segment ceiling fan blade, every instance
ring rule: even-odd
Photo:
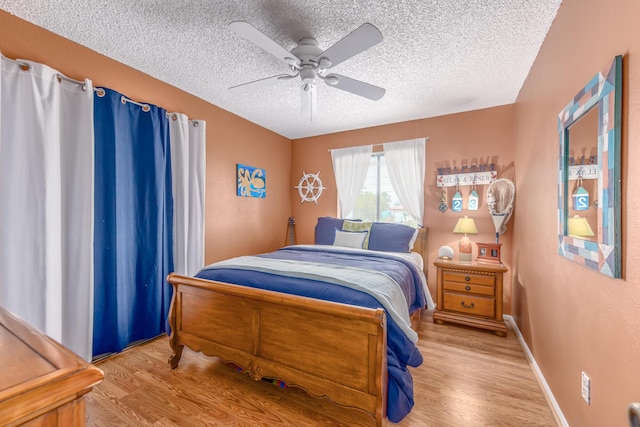
[[[274,56],[290,65],[299,64],[300,60],[284,48],[250,24],[244,21],[234,21],[228,25],[232,30],[245,39],[252,42]]]
[[[250,92],[266,87],[270,86],[275,83],[279,81],[289,80],[298,76],[298,74],[291,75],[285,74],[281,74],[250,82],[245,83],[231,87],[229,87],[229,91],[236,93],[245,93]]]
[[[325,80],[329,86],[337,88],[363,97],[376,101],[382,98],[387,91],[383,88],[337,74],[328,74],[325,78]]]
[[[331,63],[328,68],[333,67],[346,60],[364,51],[381,42],[383,38],[379,30],[371,24],[365,23],[337,42],[322,53],[318,58],[328,58]]]

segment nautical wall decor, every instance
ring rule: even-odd
[[[469,195],[468,202],[468,210],[478,210],[479,199],[478,194],[476,190],[476,185],[475,180],[473,181],[471,191]]]
[[[578,186],[572,195],[572,203],[573,209],[578,211],[587,210],[589,207],[589,194],[586,189],[582,185],[582,178],[580,174],[577,181],[577,186]]]
[[[266,198],[266,171],[263,169],[241,164],[237,164],[237,196],[247,197]]]
[[[457,167],[438,168],[438,173],[436,181],[438,187],[466,186],[479,185],[487,185],[497,178],[497,172],[493,163],[489,163],[487,164]]]
[[[439,205],[439,211],[442,213],[446,212],[447,208],[448,210],[447,201],[447,195],[445,190],[443,189],[441,192],[440,196]]]
[[[571,157],[568,158],[568,181],[582,179],[588,180],[598,179],[598,161],[597,156],[593,155],[591,156],[582,156],[577,158]]]
[[[303,171],[303,174],[300,180],[298,185],[293,187],[298,189],[299,196],[301,197],[301,203],[308,202],[315,202],[317,205],[317,199],[321,196],[323,189],[327,189],[322,184],[322,182],[319,176],[320,172],[319,170],[316,174],[308,174]]]
[[[470,166],[437,168],[438,174],[436,178],[436,185],[441,189],[439,209],[443,214],[447,209],[447,193],[444,187],[456,187],[456,191],[452,199],[451,206],[452,211],[457,212],[461,212],[464,207],[464,199],[461,192],[460,187],[465,186],[472,186],[471,190],[469,194],[467,206],[467,210],[478,210],[479,206],[479,196],[477,192],[477,185],[488,185],[497,178],[497,172],[493,163],[479,164]]]
[[[463,203],[463,199],[460,191],[460,187],[458,184],[456,187],[456,192],[453,198],[452,199],[452,211],[455,212],[460,212],[462,211]]]

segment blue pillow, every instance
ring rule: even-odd
[[[343,225],[344,220],[342,219],[330,217],[319,217],[315,229],[315,244],[320,245],[333,245],[335,236],[336,229],[341,230]]]
[[[403,224],[375,222],[372,225],[369,238],[368,249],[371,250],[393,252],[410,252],[417,236],[417,229]]]

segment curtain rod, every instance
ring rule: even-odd
[[[383,143],[379,143],[377,144],[364,144],[367,145],[371,145],[373,147],[383,146]],[[331,148],[327,150],[330,152],[334,150],[338,150],[341,148]]]
[[[366,145],[370,145],[373,147],[383,146],[385,144],[383,143],[379,143],[375,144],[364,144]],[[331,148],[327,150],[330,152],[334,150],[338,150],[340,148]],[[425,140],[425,142],[429,140],[429,137],[423,137]],[[403,142],[401,141],[394,141],[393,142],[389,142],[387,143]],[[421,139],[419,138],[413,138],[416,139]]]
[[[86,81],[75,80],[60,73],[56,73],[56,77],[60,83],[62,80],[79,85],[83,91],[87,90]],[[10,58],[0,53],[0,57],[16,64],[24,71],[30,71],[32,67],[28,62],[18,60]],[[149,104],[143,104],[122,96],[121,101],[124,105],[127,102],[140,106],[145,113],[151,110]],[[95,87],[94,90],[99,97],[103,97],[106,93],[104,89],[100,87]],[[177,121],[177,113],[171,113],[167,112],[165,116],[170,117]],[[190,120],[195,128],[199,126],[198,122],[194,120]]]
[[[62,80],[79,85],[83,91],[87,90],[86,82],[84,81],[76,80],[66,76],[60,73],[56,73],[56,77],[60,83]],[[3,55],[0,56],[5,59],[18,65],[24,71],[30,71],[32,67],[28,62],[21,61],[9,58]]]
[[[150,105],[145,103],[140,103],[124,96],[125,95],[121,95],[121,101],[124,105],[127,102],[140,106],[144,112],[150,111]],[[106,93],[102,87],[97,87],[93,89],[99,97],[104,97]],[[167,118],[172,118],[174,121],[177,120],[177,114],[180,113],[175,113],[165,112]],[[194,120],[190,120],[193,124],[194,128],[199,126],[198,122]]]
[[[121,95],[121,100],[122,104],[126,104],[128,102],[132,104],[140,106],[144,112],[146,112],[150,111],[150,105],[148,104],[138,102],[128,98],[123,95]],[[93,89],[98,96],[99,97],[104,97],[106,93],[106,91],[101,87],[97,87]]]

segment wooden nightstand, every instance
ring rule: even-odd
[[[455,323],[492,330],[496,335],[505,336],[507,329],[503,320],[503,273],[509,270],[501,263],[496,263],[469,261],[470,262],[437,259],[434,264],[437,268],[437,305],[436,310],[433,314],[434,322],[440,324],[447,322]]]

